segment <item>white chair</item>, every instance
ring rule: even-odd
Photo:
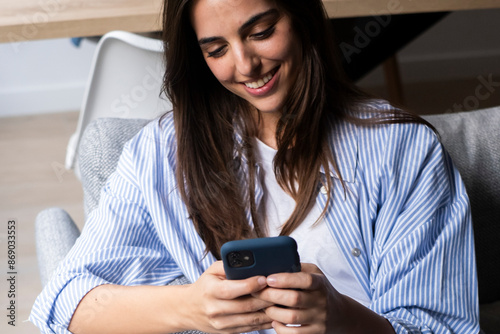
[[[171,109],[171,104],[165,96],[160,96],[164,70],[163,57],[163,41],[123,31],[114,31],[108,33],[101,38],[96,49],[76,131],[71,137],[68,143],[65,166],[67,170],[74,169],[76,176],[80,178],[77,149],[82,135],[86,127],[94,118],[131,118],[152,119]]]

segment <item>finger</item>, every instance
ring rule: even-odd
[[[251,295],[254,297],[272,304],[292,308],[307,308],[318,307],[318,305],[323,305],[324,298],[323,297],[321,291],[317,290],[312,292],[307,290],[285,289],[267,288],[259,292]]]
[[[256,331],[259,331],[272,328],[272,324],[271,322],[259,325],[250,325],[238,327],[230,328],[224,331],[224,333],[248,333]],[[217,333],[221,333],[222,331],[217,329]]]
[[[223,331],[226,332],[237,332],[239,333],[271,328],[271,324],[272,320],[263,312],[252,312],[254,313],[240,314],[230,315],[226,315],[218,317],[212,317],[210,321],[210,326],[219,332]]]
[[[249,295],[232,300],[223,300],[216,301],[212,303],[208,306],[206,311],[208,315],[216,316],[251,313],[260,311],[274,304],[263,299],[255,298]]]
[[[255,326],[247,326],[231,329],[230,333],[245,333],[263,330],[272,328],[272,323],[270,322],[268,323],[267,323]]]
[[[297,289],[314,290],[322,287],[324,275],[304,272],[300,272],[298,273],[286,273],[274,274],[267,277],[266,281],[268,286],[275,288],[286,289]]]
[[[297,309],[285,308],[276,306],[272,306],[265,309],[266,314],[272,319],[279,322],[284,324],[303,325],[311,325],[315,323],[324,323],[326,316],[326,312],[320,312],[316,309]]]
[[[236,299],[236,298],[258,292],[265,288],[267,285],[266,277],[262,276],[256,276],[241,280],[220,280],[215,286],[214,296],[219,299],[228,300]]]
[[[317,326],[303,325],[299,326],[291,325],[286,325],[277,321],[273,321],[272,325],[275,330],[278,334],[298,334],[296,333],[305,334],[314,334],[324,332]]]
[[[221,261],[215,261],[206,271],[206,273],[212,274],[214,275],[221,276],[225,277],[224,267],[223,266],[223,262]]]
[[[237,298],[241,296],[248,295],[261,290],[268,285],[264,276],[256,276],[241,280],[226,280],[222,261],[216,261],[206,270],[205,274],[216,276],[220,280],[214,284],[216,284],[213,291],[216,298],[228,300]]]

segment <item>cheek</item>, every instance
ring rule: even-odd
[[[211,60],[207,60],[207,64],[213,74],[219,82],[224,85],[228,82],[232,80],[233,76],[230,64],[226,64],[228,63],[222,59],[218,59],[214,60],[210,59]]]
[[[291,38],[292,33],[291,31],[287,33],[283,32],[278,38],[273,39],[266,47],[264,52],[267,54],[267,57],[272,59],[286,61],[286,60],[295,59],[300,49],[300,44],[296,42],[297,38]]]

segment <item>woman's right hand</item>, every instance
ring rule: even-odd
[[[271,328],[271,320],[263,311],[270,303],[253,297],[250,295],[267,287],[266,278],[262,276],[257,276],[242,280],[226,280],[222,262],[218,261],[208,268],[195,283],[186,286],[185,293],[185,298],[179,306],[184,305],[183,309],[179,311],[183,314],[182,318],[187,321],[185,329],[195,329],[209,333],[239,333]]]

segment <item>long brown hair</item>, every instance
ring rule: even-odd
[[[164,0],[163,33],[166,68],[164,79],[164,92],[171,99],[177,140],[177,167],[176,174],[180,193],[198,232],[213,255],[220,259],[220,247],[225,241],[262,236],[262,220],[257,213],[255,201],[255,162],[251,138],[257,134],[257,126],[248,103],[230,92],[219,83],[206,64],[190,22],[190,12],[191,0]],[[321,0],[275,0],[277,7],[292,20],[293,28],[302,44],[303,66],[299,69],[297,80],[290,92],[277,127],[276,136],[278,148],[274,163],[274,168],[278,183],[291,194],[297,204],[295,209],[281,231],[281,235],[289,235],[305,218],[316,198],[319,182],[332,189],[331,179],[320,180],[321,167],[329,176],[330,166],[340,175],[335,159],[335,153],[328,144],[328,136],[334,122],[345,119],[359,123],[422,122],[419,118],[408,113],[393,113],[375,121],[356,119],[350,111],[369,97],[348,82],[340,69],[330,25]],[[236,139],[236,131],[240,137]]]

